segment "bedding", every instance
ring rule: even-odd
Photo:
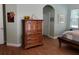
[[[79,30],[74,30],[72,31],[68,31],[64,32],[62,36],[67,38],[71,40],[78,41],[79,43]]]

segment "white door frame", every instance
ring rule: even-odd
[[[4,44],[4,30],[3,19],[3,8],[1,3],[0,6],[0,44]]]

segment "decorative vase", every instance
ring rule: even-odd
[[[24,16],[24,20],[29,20],[30,18],[30,16]]]

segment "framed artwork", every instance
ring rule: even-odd
[[[15,16],[14,12],[7,12],[7,21],[10,22],[14,22],[14,16]]]
[[[64,23],[65,21],[65,16],[61,14],[59,15],[58,16],[59,21],[57,22],[61,23]]]

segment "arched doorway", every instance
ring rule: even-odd
[[[43,34],[47,36],[53,37],[54,35],[54,22],[55,12],[54,8],[50,5],[46,5],[43,9],[43,14],[44,24],[43,28],[44,26]]]

